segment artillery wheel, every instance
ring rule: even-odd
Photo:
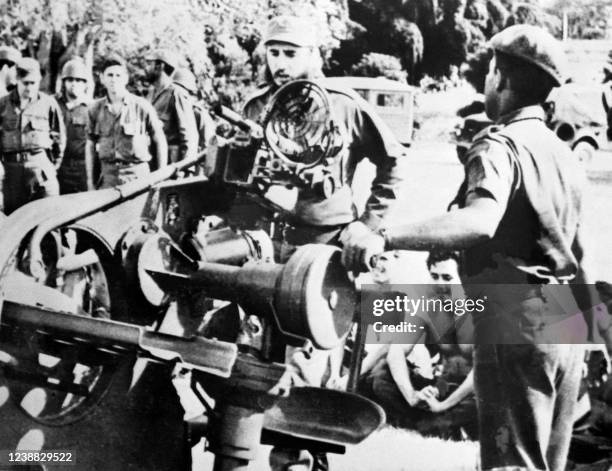
[[[82,420],[103,397],[110,385],[118,364],[112,356],[86,347],[78,342],[60,341],[40,332],[22,329],[3,329],[0,336],[3,347],[1,351],[8,359],[3,368],[10,397],[22,412],[35,421],[48,426],[63,426]],[[4,287],[12,285],[19,289],[19,299],[25,304],[45,304],[49,302],[63,304],[67,307],[76,307],[80,315],[102,318],[110,318],[111,289],[108,282],[108,273],[111,268],[111,257],[95,244],[95,239],[87,233],[72,229],[64,229],[48,234],[43,240],[42,246],[43,260],[38,265],[39,272],[36,278],[27,275],[29,260],[27,237],[17,249],[8,264],[0,269],[0,284]],[[96,254],[98,260],[86,266],[66,271],[57,270],[57,262],[62,257],[84,253],[92,248]]]

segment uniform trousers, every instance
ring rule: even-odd
[[[564,471],[569,449],[582,370],[584,351],[582,345],[558,344],[540,344],[508,345],[480,344],[475,346],[474,359],[475,385],[478,411],[481,454],[481,465],[483,470],[519,469]]]
[[[59,195],[59,185],[56,170],[43,149],[36,152],[26,153],[7,154],[3,156],[4,176],[2,186],[2,190],[4,201],[4,209],[7,215],[29,202],[46,197]]]
[[[131,163],[127,162],[108,161],[102,160],[101,163],[101,173],[97,187],[98,189],[111,188],[137,179],[145,176],[150,173],[150,168],[148,162]]]

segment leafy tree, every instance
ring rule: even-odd
[[[346,29],[347,14],[343,0],[196,0],[56,0],[20,0],[0,2],[0,43],[14,45],[26,55],[37,57],[46,73],[44,87],[53,91],[62,64],[73,55],[84,57],[94,66],[110,51],[122,54],[129,61],[133,88],[141,90],[146,55],[153,49],[162,47],[177,51],[180,61],[191,68],[209,89],[218,82],[227,87],[244,88],[253,82],[258,67],[257,48],[261,38],[261,29],[272,16],[281,13],[298,13],[310,16],[327,50],[337,46]]]
[[[374,77],[382,76],[394,80],[405,82],[406,75],[402,68],[400,61],[397,57],[378,53],[370,53],[364,55],[358,63],[352,68],[351,72],[355,75],[359,76]]]
[[[581,39],[598,39],[605,38],[607,30],[610,26],[609,20],[612,7],[612,0],[584,0],[579,2],[567,0],[556,0],[550,7],[548,11],[560,21],[564,11],[568,17],[568,34],[570,38]]]

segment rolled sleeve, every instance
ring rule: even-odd
[[[354,150],[359,154],[358,160],[366,156],[376,167],[376,173],[371,185],[370,194],[366,202],[364,212],[359,219],[373,230],[377,229],[384,218],[399,198],[406,174],[406,162],[407,148],[400,144],[393,133],[377,114],[370,107],[366,102],[358,100],[359,106],[356,110],[355,125],[353,129]]]
[[[484,139],[475,143],[467,153],[465,167],[465,193],[464,197],[466,200],[471,196],[490,198],[494,199],[498,204],[506,207],[516,180],[517,169],[511,156],[501,143]]]

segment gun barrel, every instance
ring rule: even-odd
[[[118,354],[134,353],[163,362],[181,362],[196,370],[223,377],[229,377],[237,357],[237,348],[236,344],[206,339],[202,337],[184,338],[152,331],[140,326],[114,321],[98,319],[71,314],[5,300],[2,306],[0,321],[3,326],[27,328],[52,335],[54,338],[91,344]]]
[[[257,123],[243,118],[241,115],[227,107],[226,107],[219,104],[213,107],[213,112],[220,117],[227,121],[231,124],[237,127],[242,131],[249,133],[258,132],[262,135],[261,127]]]

